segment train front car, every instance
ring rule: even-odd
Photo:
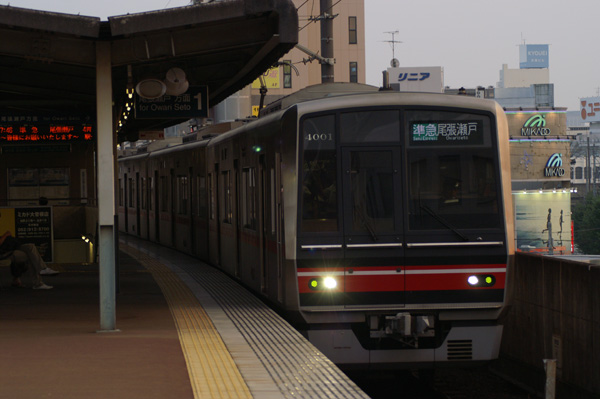
[[[454,96],[427,94],[376,93],[325,99],[298,104],[298,190],[296,258],[299,308],[305,322],[306,335],[325,354],[343,368],[386,367],[430,367],[436,363],[484,361],[497,358],[502,330],[497,321],[504,304],[507,269],[513,254],[513,231],[507,125],[503,111],[492,101]]]

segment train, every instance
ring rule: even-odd
[[[232,127],[200,131],[185,137],[183,143],[158,149],[142,148],[118,158],[118,231],[185,252],[225,272],[274,307],[312,343],[342,369],[424,369],[438,366],[478,364],[498,357],[510,271],[514,253],[514,223],[512,206],[507,123],[503,110],[495,101],[458,95],[372,91],[324,93],[317,90],[270,104],[258,119]]]

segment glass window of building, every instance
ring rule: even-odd
[[[357,44],[357,17],[354,16],[350,16],[348,20],[349,38],[349,44]]]
[[[349,65],[349,69],[350,75],[349,82],[358,82],[358,75],[357,68],[358,70],[357,62],[350,62]]]
[[[292,70],[291,64],[291,60],[284,60],[283,63],[283,87],[286,88],[292,88],[292,76],[291,72]]]

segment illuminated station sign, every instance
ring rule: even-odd
[[[59,142],[88,141],[94,140],[96,133],[96,129],[94,121],[89,116],[61,116],[23,115],[0,115],[0,142],[8,143]]]

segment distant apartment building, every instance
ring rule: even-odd
[[[506,108],[525,107],[554,107],[554,85],[550,83],[549,70],[549,46],[544,44],[523,44],[519,46],[520,58],[519,68],[515,69],[508,68],[508,64],[503,64],[495,92],[495,97],[496,101]]]
[[[264,73],[261,79],[255,80],[252,85],[242,90],[215,107],[213,116],[216,122],[227,121],[250,116],[257,116],[262,94],[262,104],[266,105],[306,87],[322,83],[320,58],[322,58],[321,45],[322,40],[328,40],[321,37],[321,18],[333,17],[333,36],[334,82],[347,82],[366,83],[365,62],[365,23],[364,0],[345,0],[341,2],[333,1],[331,10],[320,11],[320,2],[316,0],[292,0],[298,9],[299,27],[298,46],[281,59],[278,64]]]

